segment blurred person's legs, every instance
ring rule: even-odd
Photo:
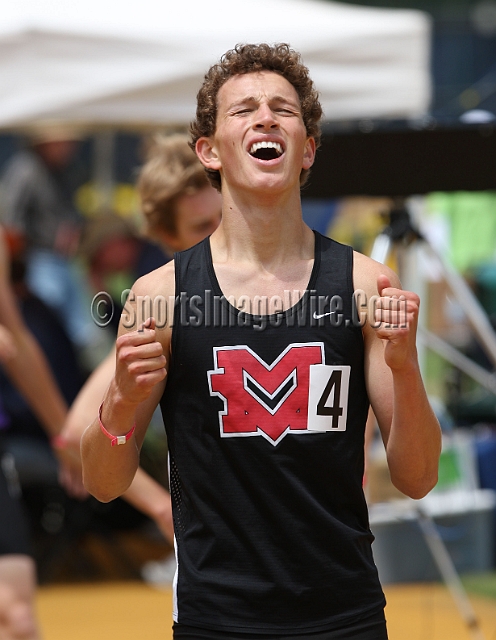
[[[19,482],[22,488],[33,486],[58,486],[58,474],[59,468],[57,459],[50,444],[45,438],[32,435],[22,434],[17,435],[14,429],[5,436],[4,448],[12,456],[15,463],[15,468],[19,478]]]
[[[40,636],[37,626],[35,611],[36,571],[35,562],[29,554],[30,547],[27,526],[19,499],[20,492],[11,457],[7,454],[1,456],[0,475],[0,511],[2,515],[0,523],[0,638],[7,640],[38,640]]]
[[[33,559],[24,555],[10,555],[0,557],[0,638],[7,640],[37,640],[41,637],[38,628],[35,612],[36,573]]]

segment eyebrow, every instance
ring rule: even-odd
[[[242,98],[233,102],[226,110],[229,111],[236,107],[251,103],[257,103],[261,100],[255,96],[246,96]],[[270,103],[274,102],[283,103],[291,106],[299,110],[301,109],[301,104],[294,102],[291,98],[287,98],[279,95],[274,95],[269,101]]]

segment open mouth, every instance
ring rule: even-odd
[[[283,150],[281,144],[277,142],[265,141],[255,143],[250,147],[249,154],[258,159],[267,161],[275,159],[279,157],[283,154]]]

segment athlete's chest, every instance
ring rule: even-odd
[[[279,267],[272,270],[262,269],[255,265],[245,264],[235,265],[227,263],[213,265],[213,272],[221,292],[230,303],[239,310],[256,314],[272,314],[287,310],[296,304],[307,290],[312,273],[314,259],[302,261],[297,261],[286,268]]]

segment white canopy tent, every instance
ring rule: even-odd
[[[319,0],[251,0],[242,3],[229,0],[159,2],[152,0],[87,0],[71,4],[65,0],[16,0],[3,6],[0,27],[0,130],[16,130],[37,123],[52,121],[91,126],[133,127],[188,123],[194,114],[196,92],[207,68],[237,42],[288,42],[301,53],[320,92],[327,120],[366,118],[415,118],[426,112],[430,96],[429,49],[430,20],[420,11],[366,8]]]

